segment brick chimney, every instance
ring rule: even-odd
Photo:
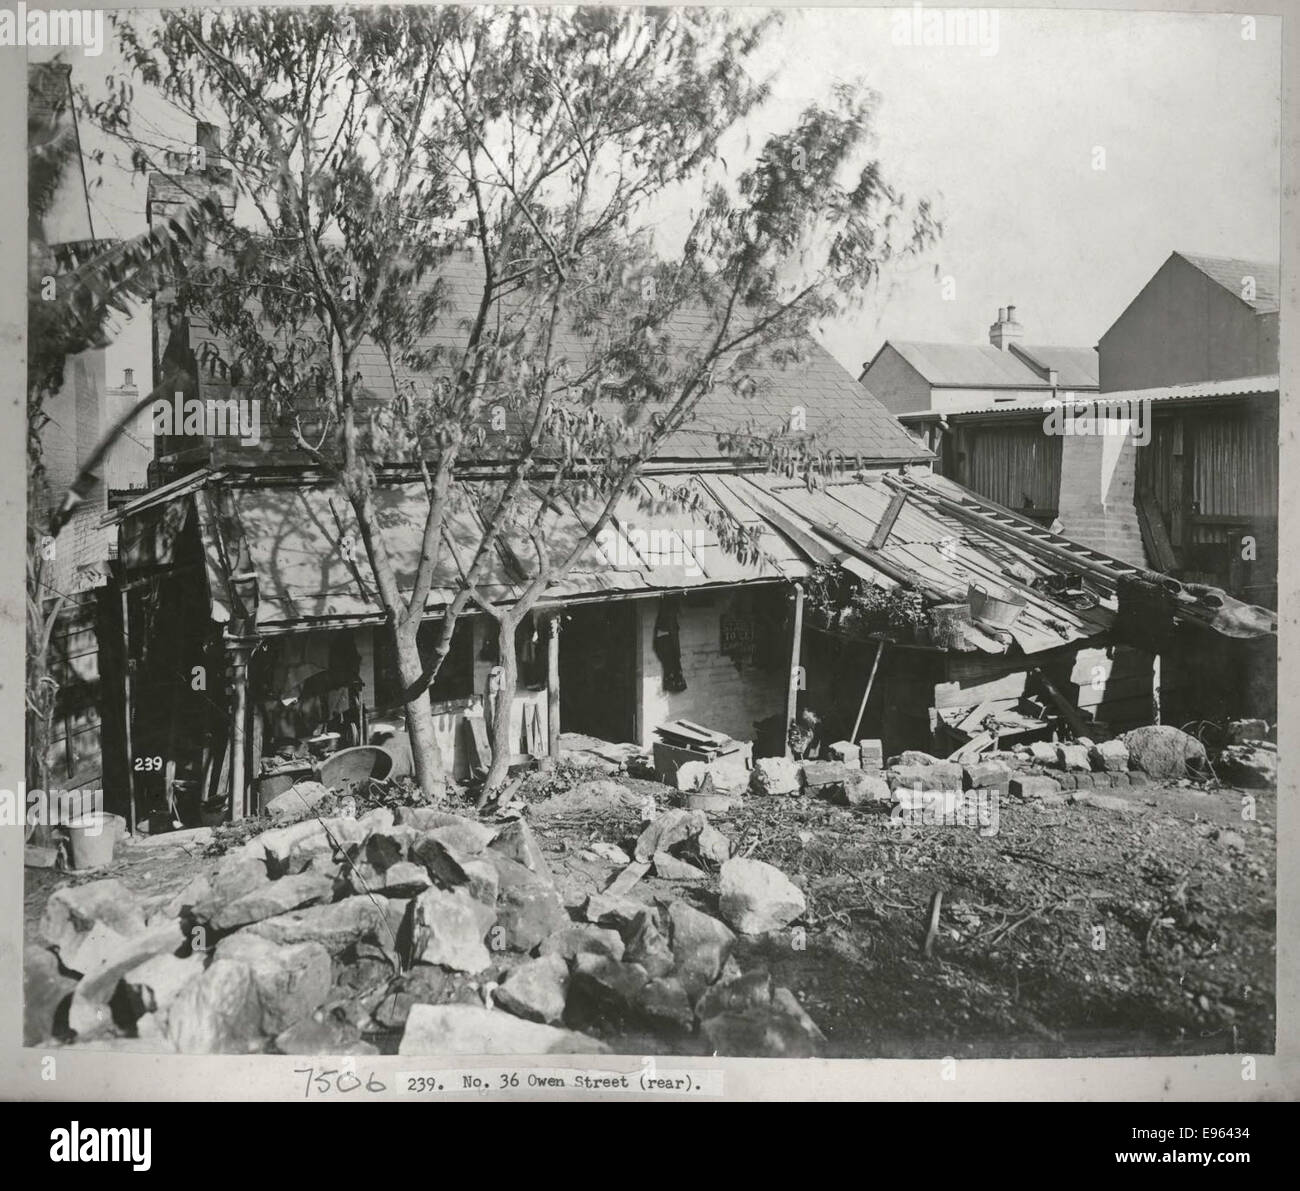
[[[233,209],[235,201],[231,170],[222,151],[220,130],[216,125],[197,120],[193,147],[179,147],[163,154],[167,172],[149,174],[145,216],[150,223],[182,207],[190,205],[204,190],[203,181],[218,191],[226,208]]]
[[[153,427],[151,410],[147,408],[135,415],[127,425],[127,432],[115,441],[104,462],[104,477],[108,489],[140,488],[146,485],[148,467],[153,457]],[[141,394],[135,383],[135,368],[124,368],[121,383],[106,389],[106,421],[111,424],[130,413],[140,400]]]
[[[1016,319],[1016,309],[1014,305],[1010,305],[1004,308],[999,308],[997,321],[989,329],[989,340],[992,345],[1002,351],[1008,351],[1012,341],[1019,340],[1023,334],[1023,329]]]
[[[1110,406],[1108,419],[1116,432],[1067,435],[1063,441],[1058,515],[1066,535],[1087,547],[1099,550],[1138,566],[1147,566],[1135,502],[1137,453],[1142,449],[1132,419],[1118,416],[1121,411]],[[1089,400],[1088,405],[1097,410],[1099,404]]]

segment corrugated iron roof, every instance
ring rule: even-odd
[[[954,600],[965,599],[969,583],[980,584],[991,592],[1010,591],[1024,598],[1027,606],[1010,632],[1024,653],[1036,653],[1102,634],[1112,626],[1115,606],[1113,596],[1089,611],[1078,611],[1028,585],[1009,571],[1012,566],[1034,577],[1061,573],[1061,566],[911,500],[904,504],[884,545],[876,552],[861,553],[856,561],[868,567],[877,556],[885,569],[905,568],[930,590],[948,595]],[[736,485],[749,485],[760,501],[770,501],[832,554],[843,553],[839,545],[818,527],[831,528],[863,545],[870,541],[895,493],[881,480],[831,482],[815,491],[795,482],[750,474],[727,481]]]
[[[1128,402],[1163,402],[1238,398],[1279,392],[1279,376],[1274,375],[1228,379],[1142,389],[1083,394],[1080,400],[1092,404]],[[997,403],[948,412],[928,410],[898,415],[906,425],[936,420],[940,416],[950,419],[973,415],[997,414],[1009,416],[1048,412],[1053,406],[1052,398],[1033,402],[1019,402],[1014,405]],[[1059,394],[1054,401],[1068,403],[1065,394]]]
[[[376,585],[351,507],[332,486],[215,481],[202,488],[189,488],[172,498],[195,500],[207,559],[215,621],[231,620],[229,544],[222,542],[216,514],[208,503],[221,483],[246,547],[258,595],[256,621],[259,631],[276,632],[319,619],[371,621],[382,616]],[[611,526],[583,550],[573,568],[551,587],[545,600],[636,594],[801,578],[809,567],[774,530],[747,517],[750,526],[759,530],[757,558],[744,562],[723,546],[714,526],[732,519],[728,508],[696,475],[645,477],[616,510]],[[579,540],[600,512],[596,505],[560,505],[544,516],[538,499],[513,522],[485,570],[478,589],[487,602],[508,604],[519,596],[537,562],[528,527],[539,526],[552,553]],[[483,532],[480,510],[492,495],[487,484],[461,483],[452,492],[429,609],[431,615],[450,602],[471,565]],[[410,590],[419,558],[426,503],[421,483],[377,485],[374,498],[400,588]],[[149,514],[151,505],[122,511],[127,533],[133,518]],[[675,508],[675,504],[691,498],[694,509]]]

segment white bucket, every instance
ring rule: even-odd
[[[84,816],[69,822],[67,826],[69,838],[72,868],[78,870],[102,867],[112,862],[115,843],[125,829],[126,823],[122,816],[106,812],[90,812]]]

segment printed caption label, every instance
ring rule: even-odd
[[[458,1095],[469,1092],[557,1091],[634,1092],[722,1096],[724,1071],[646,1068],[630,1072],[565,1068],[483,1068],[400,1072],[396,1076],[398,1091],[403,1094],[422,1095]]]

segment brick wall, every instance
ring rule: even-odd
[[[1136,464],[1139,447],[1131,433],[1068,435],[1063,439],[1059,512],[1065,535],[1084,545],[1137,565],[1146,566],[1135,504]]]
[[[679,636],[685,691],[673,693],[663,690],[663,667],[653,648],[653,631],[660,601],[653,599],[637,600],[639,629],[637,726],[640,745],[648,747],[654,742],[654,727],[669,720],[685,718],[745,741],[753,739],[755,721],[784,714],[789,660],[788,628],[783,634],[784,591],[766,587],[752,592],[732,591],[710,597],[708,604],[682,603],[679,616]],[[721,618],[724,613],[752,618],[755,628],[755,661],[738,661],[721,652]],[[766,667],[759,662],[768,649],[775,664]]]

